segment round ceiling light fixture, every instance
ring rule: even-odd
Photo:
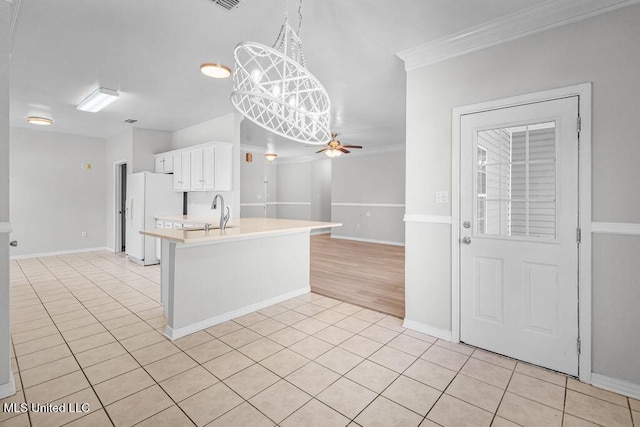
[[[231,69],[225,65],[214,63],[205,63],[200,66],[200,71],[204,74],[210,77],[222,79],[223,78],[227,78],[231,76]]]
[[[39,117],[35,116],[31,116],[27,118],[27,122],[31,124],[38,125],[51,125],[53,124],[53,120],[49,118]]]

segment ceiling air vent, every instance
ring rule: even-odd
[[[135,119],[127,119],[123,122],[131,124],[136,122],[139,120]]]
[[[230,10],[237,6],[239,2],[239,0],[211,0],[215,3],[223,7],[228,10]]]

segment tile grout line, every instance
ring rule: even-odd
[[[107,331],[125,351],[130,356],[140,365],[140,368],[144,370],[147,375],[153,380],[154,384],[148,387],[131,394],[115,401],[110,403],[109,405],[103,405],[102,400],[98,394],[95,390],[94,386],[91,382],[86,375],[82,366],[81,367],[78,361],[78,363],[83,373],[83,374],[89,383],[96,396],[99,400],[106,414],[114,426],[115,424],[112,419],[111,416],[107,410],[107,406],[114,404],[119,401],[134,395],[138,393],[154,386],[155,385],[157,385],[167,396],[184,414],[189,420],[195,424],[196,424],[191,418],[188,414],[186,414],[178,404],[170,397],[162,387],[156,380],[153,376],[151,376],[147,370],[131,353],[127,348],[123,346],[120,342],[111,332],[111,331],[106,328],[105,328]],[[141,422],[145,421],[145,420],[154,416],[169,408],[165,408],[157,413],[156,413],[145,419],[140,421]],[[136,350],[140,350],[151,346],[156,344],[158,343],[153,343],[155,344],[150,344],[150,345]],[[131,313],[139,318],[136,313],[132,312],[127,308],[127,310],[131,312]],[[102,325],[102,323],[96,316],[96,320]],[[90,281],[95,284],[92,280],[85,276]],[[127,373],[116,376],[117,377],[124,375]],[[140,320],[146,323],[143,319],[140,318]],[[92,312],[91,314],[95,317],[95,316]],[[72,350],[72,352],[73,353],[75,358],[75,352],[74,354]],[[188,354],[187,357],[191,357]],[[115,359],[113,358],[111,359],[107,359],[110,360]],[[91,349],[90,349],[86,351],[93,350]],[[63,259],[62,261],[66,263]],[[83,306],[85,305],[81,303]],[[110,344],[106,344],[104,345],[108,345]],[[168,356],[166,357],[170,357],[172,356]],[[156,362],[152,362],[150,363],[154,363]],[[99,288],[99,285],[95,285],[98,286]],[[119,316],[122,317],[124,316]],[[115,356],[118,357],[120,356]]]
[[[67,346],[79,368],[96,397],[100,403],[101,407],[104,411],[112,425],[116,425],[115,424],[106,410],[106,408],[102,401],[95,390],[93,386],[86,375],[75,354],[69,345],[69,344],[62,334],[54,320],[51,317],[48,310],[43,304],[44,309],[50,317],[52,322],[53,322],[56,329],[62,338],[64,342]],[[50,272],[49,268],[47,267],[37,258],[38,262],[39,262]],[[62,286],[70,292],[71,292],[65,285],[60,282]],[[80,419],[90,414],[86,414],[76,419]],[[66,395],[59,398],[64,398],[70,395]],[[20,267],[24,275],[24,271],[20,265]],[[40,297],[38,294],[37,297],[41,301]],[[56,378],[62,378],[64,375],[61,376]],[[26,391],[25,393],[25,401],[26,399]],[[70,394],[77,393],[78,392],[74,392]],[[74,419],[70,422],[75,421]],[[27,276],[27,280],[30,280],[28,278]],[[29,282],[33,288],[30,281]],[[24,390],[24,384],[23,387]],[[35,292],[35,287],[34,290]],[[78,371],[73,371],[76,372]],[[47,382],[43,383],[44,384]],[[67,424],[69,423],[64,423]]]

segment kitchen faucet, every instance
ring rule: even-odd
[[[213,200],[212,204],[211,209],[217,209],[217,203],[218,197],[221,202],[220,217],[220,229],[223,230],[225,229],[230,216],[229,207],[226,208],[226,212],[225,213],[224,197],[220,194],[216,194]]]

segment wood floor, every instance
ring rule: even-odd
[[[405,254],[404,247],[330,238],[329,234],[311,236],[311,288],[313,292],[396,316],[404,319],[404,266]]]

